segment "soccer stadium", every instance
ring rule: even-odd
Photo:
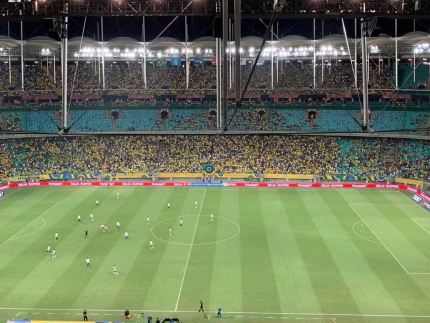
[[[10,323],[100,322],[197,323],[212,320],[234,323],[300,322],[305,323],[430,323],[430,0],[234,0],[8,0],[0,4],[0,320]]]

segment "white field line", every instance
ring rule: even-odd
[[[28,224],[22,229],[15,234],[10,238],[4,242],[0,245],[0,248],[4,245],[10,241],[15,240],[16,240],[15,237],[20,233],[23,231],[29,226],[46,214],[59,204],[61,202],[58,202],[55,204],[38,217]],[[37,230],[40,231],[40,230],[41,229]]]
[[[371,228],[364,220],[358,212],[354,207],[354,206],[349,204],[350,207],[356,214],[361,220],[369,229],[380,242],[392,256],[399,264],[407,274],[411,274],[408,271],[397,258],[382,241]]]
[[[391,206],[408,207],[413,207],[417,205],[409,204],[388,204],[390,203],[381,204],[363,203],[350,203],[350,205],[355,206]]]
[[[420,224],[413,218],[411,219],[423,230],[428,234],[430,235],[430,232],[428,231]],[[424,218],[424,219],[429,220],[430,220],[430,219],[426,218]],[[418,219],[422,219],[423,218],[416,218]]]
[[[19,191],[20,191],[21,188],[18,188],[18,189],[9,194],[6,195],[1,199],[0,200],[1,201],[5,199],[15,193]],[[6,189],[5,191],[7,191]],[[21,201],[20,202],[21,204]]]
[[[388,314],[366,314],[344,313],[302,313],[288,312],[284,313],[278,312],[222,312],[227,314],[260,315],[260,316],[267,315],[297,315],[310,316],[331,317],[333,318],[337,316],[340,317],[374,317],[397,318],[429,318],[430,320],[430,315],[410,315]],[[14,310],[23,311],[35,310],[40,311],[50,311],[54,312],[59,311],[78,311],[77,315],[81,314],[82,309],[60,309],[38,308],[14,308],[0,307],[0,311]],[[149,309],[141,310],[133,309],[129,312],[142,312],[165,313],[174,313],[170,310],[147,310]],[[88,312],[124,312],[124,309],[116,309],[112,310],[108,309],[87,309]],[[175,311],[178,313],[196,313],[196,310],[189,310],[187,311]],[[217,313],[217,311],[210,311],[207,313]],[[32,314],[41,314],[39,312]],[[289,318],[283,317],[281,317],[287,319]]]
[[[194,231],[190,247],[183,275],[180,287],[176,304],[175,308],[175,312],[177,312],[178,307],[182,290],[186,274],[189,261],[192,250],[195,237],[202,209],[206,193],[206,189],[205,188],[203,195],[199,211],[198,216],[194,230]]]
[[[356,235],[362,239],[363,239],[369,242],[380,245],[380,243],[375,241],[373,241],[362,236],[356,232],[354,228],[355,228],[355,226],[359,223],[361,223],[361,221],[356,222],[352,227],[352,230]]]
[[[412,206],[417,207],[424,212],[428,216],[429,214],[424,208],[414,202],[409,198],[405,195],[404,195],[402,191],[398,191],[399,194],[401,195],[411,203],[408,205]]]

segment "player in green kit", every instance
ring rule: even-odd
[[[363,233],[364,231],[364,226],[362,223],[360,226],[360,233]]]

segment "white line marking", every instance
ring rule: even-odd
[[[158,222],[154,224],[151,228],[151,233],[155,238],[159,240],[167,243],[185,246],[203,246],[212,244],[216,244],[225,242],[235,238],[240,233],[241,229],[239,225],[234,221],[230,219],[222,217],[217,217],[217,219],[221,219],[232,223],[237,227],[237,232],[233,235],[225,239],[212,242],[202,243],[185,243],[175,242],[163,239],[157,236],[153,231],[155,227],[164,222],[179,218],[188,217],[200,217],[197,215],[183,215],[181,216],[177,216],[165,219]]]
[[[363,219],[356,209],[355,210],[354,206],[349,204],[350,207],[356,214],[361,220],[369,229],[380,242],[382,246],[384,246],[386,249],[399,264],[407,274],[411,274],[408,271],[401,263],[397,258],[388,248],[376,234],[371,228]]]
[[[429,318],[430,320],[430,315],[409,315],[387,314],[365,314],[343,313],[291,313],[269,312],[223,312],[226,314],[262,315],[291,315],[316,316],[323,316],[330,319],[337,316],[352,317],[374,317],[397,318]],[[60,309],[38,308],[14,308],[0,307],[0,310],[6,311],[7,310],[22,310],[26,311],[30,310],[49,311],[77,311],[81,312],[83,309]],[[172,310],[163,310],[141,309],[130,309],[131,312],[143,312],[166,313],[172,313]],[[88,312],[124,312],[124,309],[87,309]],[[176,311],[179,313],[195,313],[195,310],[189,310],[187,311]],[[218,311],[210,311],[207,313],[215,313]],[[76,315],[81,315],[81,313],[76,313]],[[35,314],[41,314],[39,313],[32,313]]]
[[[1,200],[3,200],[17,192],[20,191],[21,188],[18,188],[18,189],[9,194],[5,195]],[[21,203],[21,201],[18,202]]]
[[[430,234],[430,232],[428,231],[421,225],[413,218],[411,219],[422,229],[428,234]],[[424,218],[424,219],[429,220],[428,218]]]
[[[178,307],[182,290],[186,274],[189,261],[196,233],[203,205],[206,193],[206,189],[205,188],[203,195],[199,211],[198,216],[195,227],[191,243],[187,259],[181,284],[180,287],[176,304],[175,308],[175,312],[177,312]]]
[[[383,204],[365,203],[353,203],[349,205],[356,206],[389,206],[406,207],[410,207],[415,206],[417,205],[409,204],[391,204],[387,203]]]
[[[362,239],[363,239],[369,242],[380,245],[380,243],[378,242],[373,241],[362,236],[358,234],[355,230],[356,229],[354,229],[357,224],[362,222],[363,221],[359,221],[357,222],[352,226],[352,230],[356,235]]]
[[[58,202],[55,204],[47,210],[41,215],[34,220],[28,224],[22,229],[0,245],[0,248],[4,245],[10,241],[15,240],[16,240],[15,237],[20,233],[23,231],[30,225],[39,219],[50,211],[60,203],[61,202]],[[18,239],[22,238],[20,237],[21,238],[16,238]]]
[[[16,317],[21,313],[19,312],[14,316]]]
[[[43,218],[39,218],[43,221],[43,226],[37,230],[28,234],[15,238],[9,240],[11,241],[18,240],[32,235],[40,231],[45,228],[46,224],[46,222]]]

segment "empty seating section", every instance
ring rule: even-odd
[[[157,110],[152,108],[143,108],[134,110],[130,109],[125,109],[121,110],[122,114],[122,118],[117,120],[117,131],[131,131],[135,130],[137,131],[150,130],[152,131],[157,130],[161,130],[161,120],[157,120]]]
[[[116,131],[155,131],[159,130],[174,131],[200,131],[216,129],[216,119],[208,113],[216,108],[211,106],[197,106],[195,107],[168,107],[169,114],[165,122],[165,129],[160,114],[162,107],[125,107],[119,110],[119,117],[116,121]],[[230,126],[230,130],[244,131],[248,130],[273,131],[310,131],[309,122],[306,118],[307,107],[275,106],[254,107],[244,106],[238,110]],[[53,109],[46,110],[42,109],[38,110],[16,108],[3,111],[1,115],[0,127],[4,130],[39,132],[57,132],[61,122],[58,118],[59,114]],[[379,107],[378,110],[374,110],[374,118],[369,122],[374,131],[385,131],[407,129],[419,129],[425,127],[430,115],[430,108],[417,108],[413,110],[402,108]],[[358,109],[335,107],[326,106],[319,108],[320,118],[313,120],[313,132],[360,132],[361,128],[354,120],[359,113]],[[77,109],[70,109],[71,119],[67,121],[69,126],[73,124],[71,132],[100,132],[115,131],[113,120],[109,116],[110,110],[86,107]],[[228,113],[228,120],[233,116],[234,108],[230,107]]]

